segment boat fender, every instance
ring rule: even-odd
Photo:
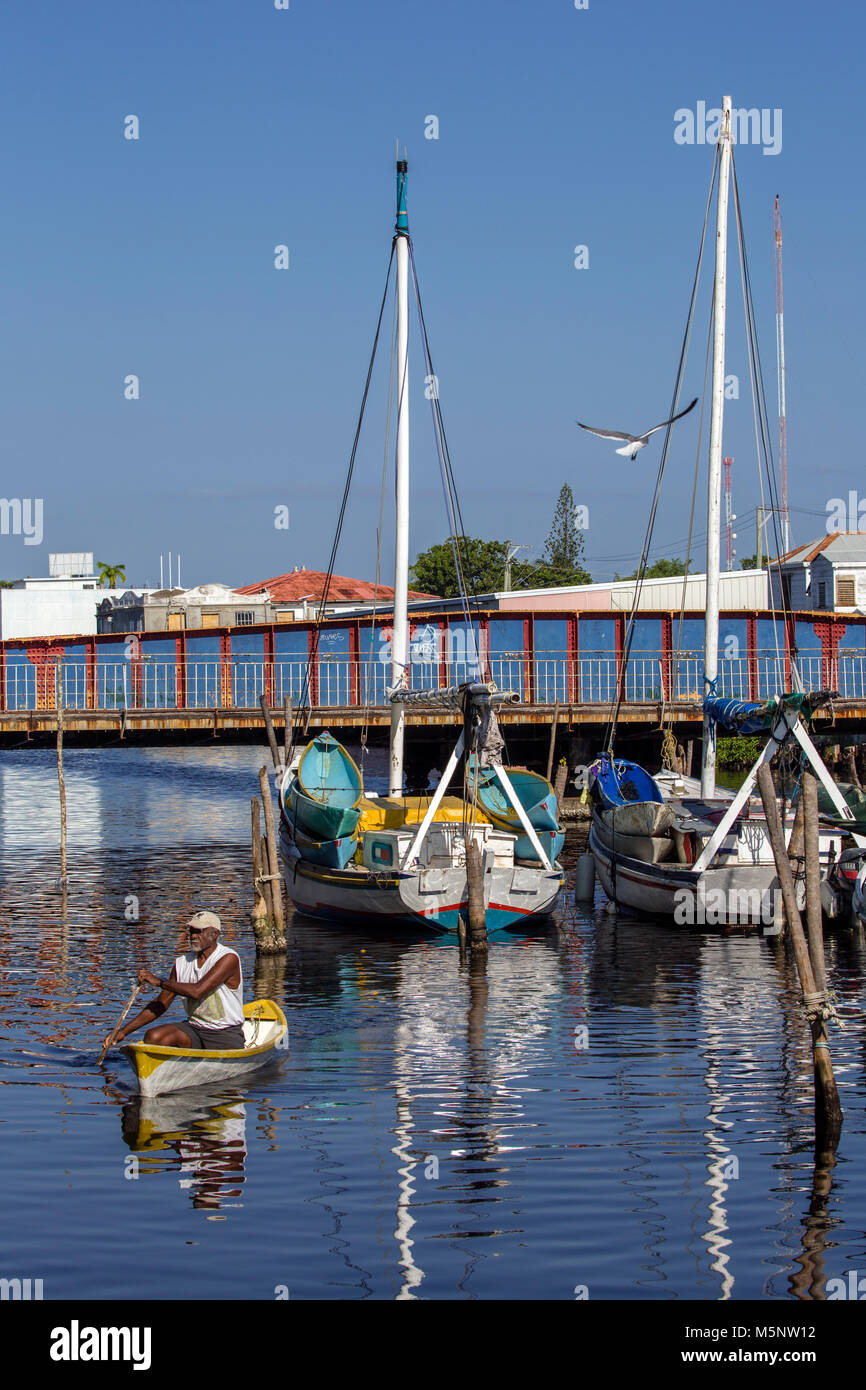
[[[575,885],[575,897],[577,901],[584,902],[593,901],[595,889],[595,862],[592,853],[583,853],[578,860]]]

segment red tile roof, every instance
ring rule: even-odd
[[[252,595],[267,589],[275,601],[300,603],[304,599],[320,602],[324,589],[327,573],[313,570],[302,570],[291,572],[238,588],[235,592]],[[393,603],[394,589],[381,583],[377,586],[373,583],[332,574],[328,592],[328,602],[363,602],[374,601]],[[432,599],[436,596],[409,590],[409,599]]]

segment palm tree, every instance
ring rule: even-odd
[[[121,584],[126,582],[126,574],[125,565],[121,564],[112,566],[103,562],[97,562],[99,571],[99,587],[105,587],[114,588]]]

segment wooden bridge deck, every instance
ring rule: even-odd
[[[242,742],[263,738],[264,722],[260,708],[222,706],[161,709],[65,709],[63,719],[65,736],[91,743],[110,743],[127,738],[151,743],[181,741],[185,735],[209,736]],[[701,705],[696,701],[661,704],[657,702],[624,702],[619,709],[619,724],[637,732],[649,733],[659,728],[664,716],[690,738],[699,733],[702,721]],[[365,726],[385,732],[390,722],[390,706],[367,708],[328,705],[312,708],[308,724],[309,730],[327,729],[350,738]],[[57,710],[49,709],[0,712],[0,746],[20,746],[29,742],[44,744],[56,735]],[[502,726],[530,734],[549,731],[555,708],[552,703],[505,706],[497,713]],[[560,703],[557,722],[560,732],[602,729],[610,715],[610,703]],[[822,711],[816,726],[822,734],[830,731],[834,722],[843,724],[846,735],[861,724],[866,730],[866,700],[839,700],[830,711]],[[449,710],[408,708],[407,726],[417,729],[454,728],[455,717]],[[282,710],[273,710],[276,730],[282,730]]]

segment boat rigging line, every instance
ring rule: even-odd
[[[465,544],[466,534],[439,400],[438,379],[435,374],[421,299],[413,244],[410,237],[409,251],[413,283],[434,425],[434,431],[448,519],[462,611],[467,625],[467,635],[471,636],[478,666],[478,679],[485,679],[485,672],[482,668],[481,655],[475,639],[470,608],[474,608],[477,617],[482,608],[477,593],[477,576],[469,575],[470,585],[467,581],[469,555]]]
[[[666,429],[630,613],[617,674],[616,692],[611,704],[604,746],[606,751],[612,753],[615,733],[624,691],[625,675],[635,632],[636,622],[648,562],[648,558],[672,432],[672,424],[670,420]],[[709,216],[719,163],[719,148],[717,145],[706,205],[686,324],[683,337],[669,416],[674,416],[677,411],[692,329]]]
[[[323,622],[350,491],[358,447],[389,288],[395,253],[396,235],[392,243],[385,284],[355,433],[351,452],[338,520],[319,608],[311,641],[311,647],[305,673],[298,713],[293,723],[294,743],[299,742],[301,736],[306,736],[311,710],[309,695],[313,668],[317,660],[320,632]]]

